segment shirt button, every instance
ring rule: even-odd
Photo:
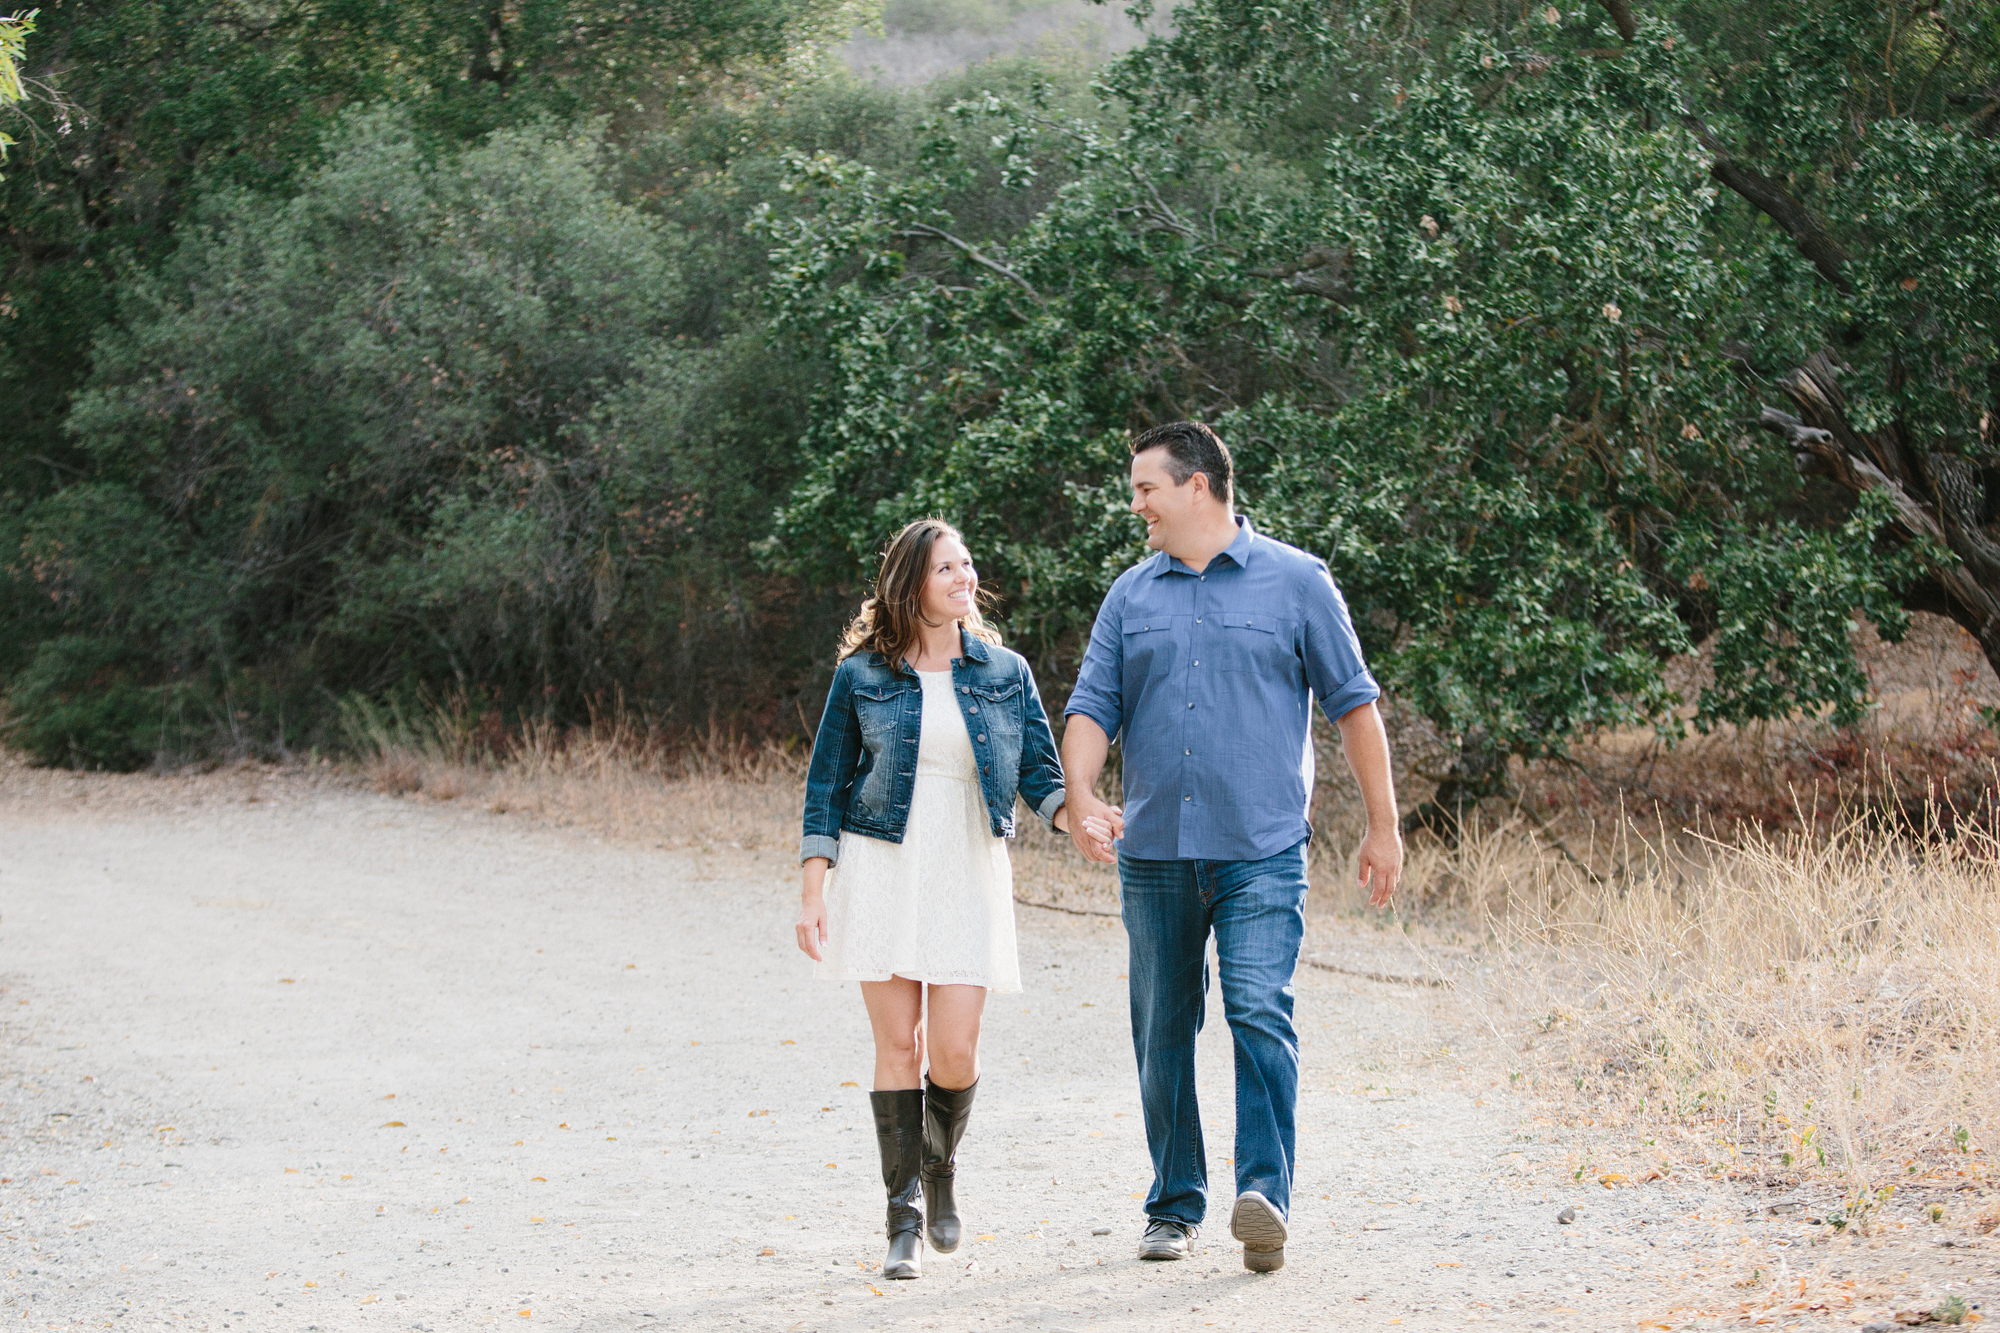
[[[1191,801],[1191,795],[1184,795],[1184,801]]]
[[[1187,755],[1191,756],[1191,749],[1184,749],[1184,755]]]
[[[1197,617],[1196,622],[1198,624],[1202,623],[1202,618]]]
[[[1193,662],[1194,667],[1200,665],[1199,659],[1195,659]]]

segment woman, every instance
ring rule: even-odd
[[[923,1235],[940,1254],[954,1252],[962,1235],[953,1192],[956,1149],[965,1130],[979,1074],[976,1045],[987,991],[1020,991],[1006,838],[1013,835],[1017,792],[1043,818],[1066,830],[1065,790],[1049,724],[1026,660],[1004,648],[980,615],[978,575],[960,533],[940,519],[906,525],[883,556],[875,591],[846,630],[808,773],[801,857],[805,873],[796,939],[822,978],[860,982],[877,1053],[871,1099],[888,1203],[886,1279],[919,1278]]]

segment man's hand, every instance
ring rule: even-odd
[[[1338,721],[1345,757],[1359,784],[1367,813],[1368,830],[1361,844],[1358,859],[1359,883],[1372,889],[1369,906],[1380,908],[1387,906],[1401,876],[1404,858],[1387,738],[1377,705],[1373,701],[1348,711]]]
[[[1404,850],[1398,827],[1392,823],[1382,830],[1371,827],[1361,843],[1358,856],[1358,880],[1363,889],[1372,886],[1369,902],[1370,907],[1381,908],[1388,906],[1399,882],[1403,867]]]
[[[1108,756],[1110,740],[1099,724],[1086,715],[1074,713],[1066,716],[1062,750],[1069,832],[1076,846],[1088,860],[1115,865],[1118,856],[1112,844],[1124,833],[1122,808],[1108,805],[1094,797],[1094,786]]]
[[[1066,807],[1069,811],[1069,832],[1073,842],[1087,860],[1115,865],[1117,857],[1113,842],[1123,834],[1123,809],[1106,804],[1088,793],[1071,793],[1066,800]]]

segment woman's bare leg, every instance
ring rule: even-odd
[[[875,1053],[874,1088],[880,1091],[920,1088],[926,1044],[922,1024],[923,984],[897,976],[886,981],[860,983],[874,1038]]]
[[[979,1077],[978,1044],[987,992],[985,987],[966,985],[933,985],[928,988],[928,1041],[931,1081],[942,1088],[956,1090],[971,1087]]]

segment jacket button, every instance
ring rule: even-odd
[[[990,774],[990,765],[984,765],[981,770],[983,774]]]
[[[977,738],[982,744],[986,741],[986,737],[985,733],[980,733]]]
[[[969,694],[969,687],[961,685],[959,688],[961,694]]]
[[[976,716],[979,712],[979,707],[976,705],[972,705],[969,709],[969,713]]]

